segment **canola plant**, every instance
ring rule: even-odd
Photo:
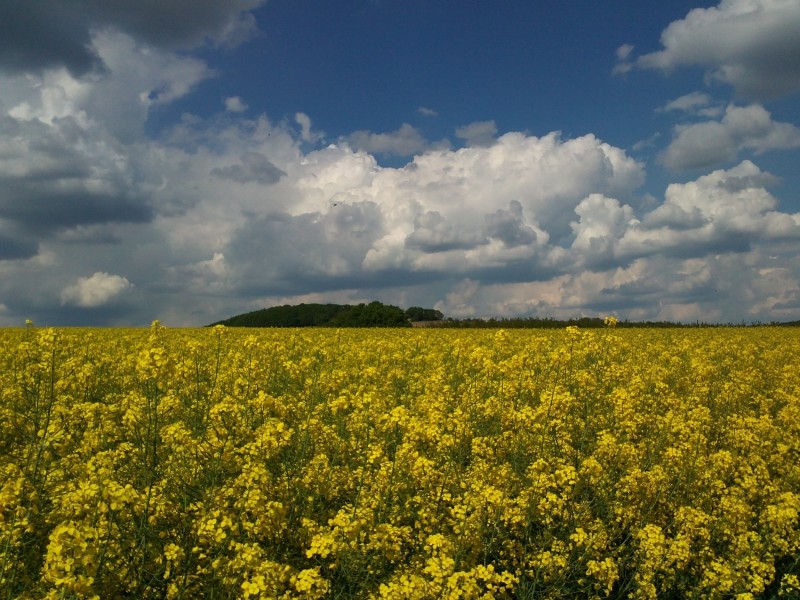
[[[0,332],[0,598],[262,598],[267,599],[764,598],[800,596],[800,331],[793,329],[567,330],[305,330],[167,329],[155,322],[150,330],[40,329],[32,325]]]

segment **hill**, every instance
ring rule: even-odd
[[[442,314],[437,310],[414,307],[404,310],[392,305],[385,305],[376,301],[368,304],[349,305],[329,304],[306,304],[277,306],[242,314],[214,323],[234,327],[410,327],[412,321],[428,321],[442,319]]]

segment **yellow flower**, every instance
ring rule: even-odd
[[[312,599],[323,598],[330,588],[329,582],[319,574],[319,569],[314,569],[305,569],[291,577],[291,583],[295,590],[301,593],[303,598]]]

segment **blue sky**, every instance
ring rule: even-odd
[[[794,0],[558,2],[419,0],[167,0],[159,3],[89,0],[38,0],[26,3],[0,2],[0,324],[15,325],[29,318],[51,325],[143,325],[156,318],[173,325],[200,325],[258,307],[295,302],[358,302],[376,299],[403,306],[434,306],[449,316],[569,316],[615,314],[621,318],[729,322],[800,319],[800,94],[800,5]]]
[[[675,3],[671,10],[655,10],[632,2],[614,15],[597,2],[560,3],[410,2],[373,3],[272,2],[261,9],[268,34],[276,39],[266,46],[274,51],[265,53],[261,44],[251,44],[222,62],[220,85],[235,85],[245,97],[254,97],[253,109],[289,116],[301,108],[336,135],[346,135],[355,129],[391,131],[407,120],[424,129],[432,139],[451,136],[456,125],[494,119],[500,129],[546,133],[555,130],[572,130],[577,134],[605,127],[598,135],[621,135],[623,114],[620,104],[649,117],[662,100],[657,91],[611,77],[621,31],[631,43],[655,41],[663,24],[691,9],[690,3]],[[440,119],[426,119],[414,112],[421,106],[438,111]],[[253,71],[235,68],[240,60],[252,65]]]

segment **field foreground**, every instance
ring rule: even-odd
[[[156,324],[149,330],[0,329],[0,598],[434,598],[767,598],[800,596],[800,330],[767,328],[675,330],[236,330],[232,329],[170,330]]]

